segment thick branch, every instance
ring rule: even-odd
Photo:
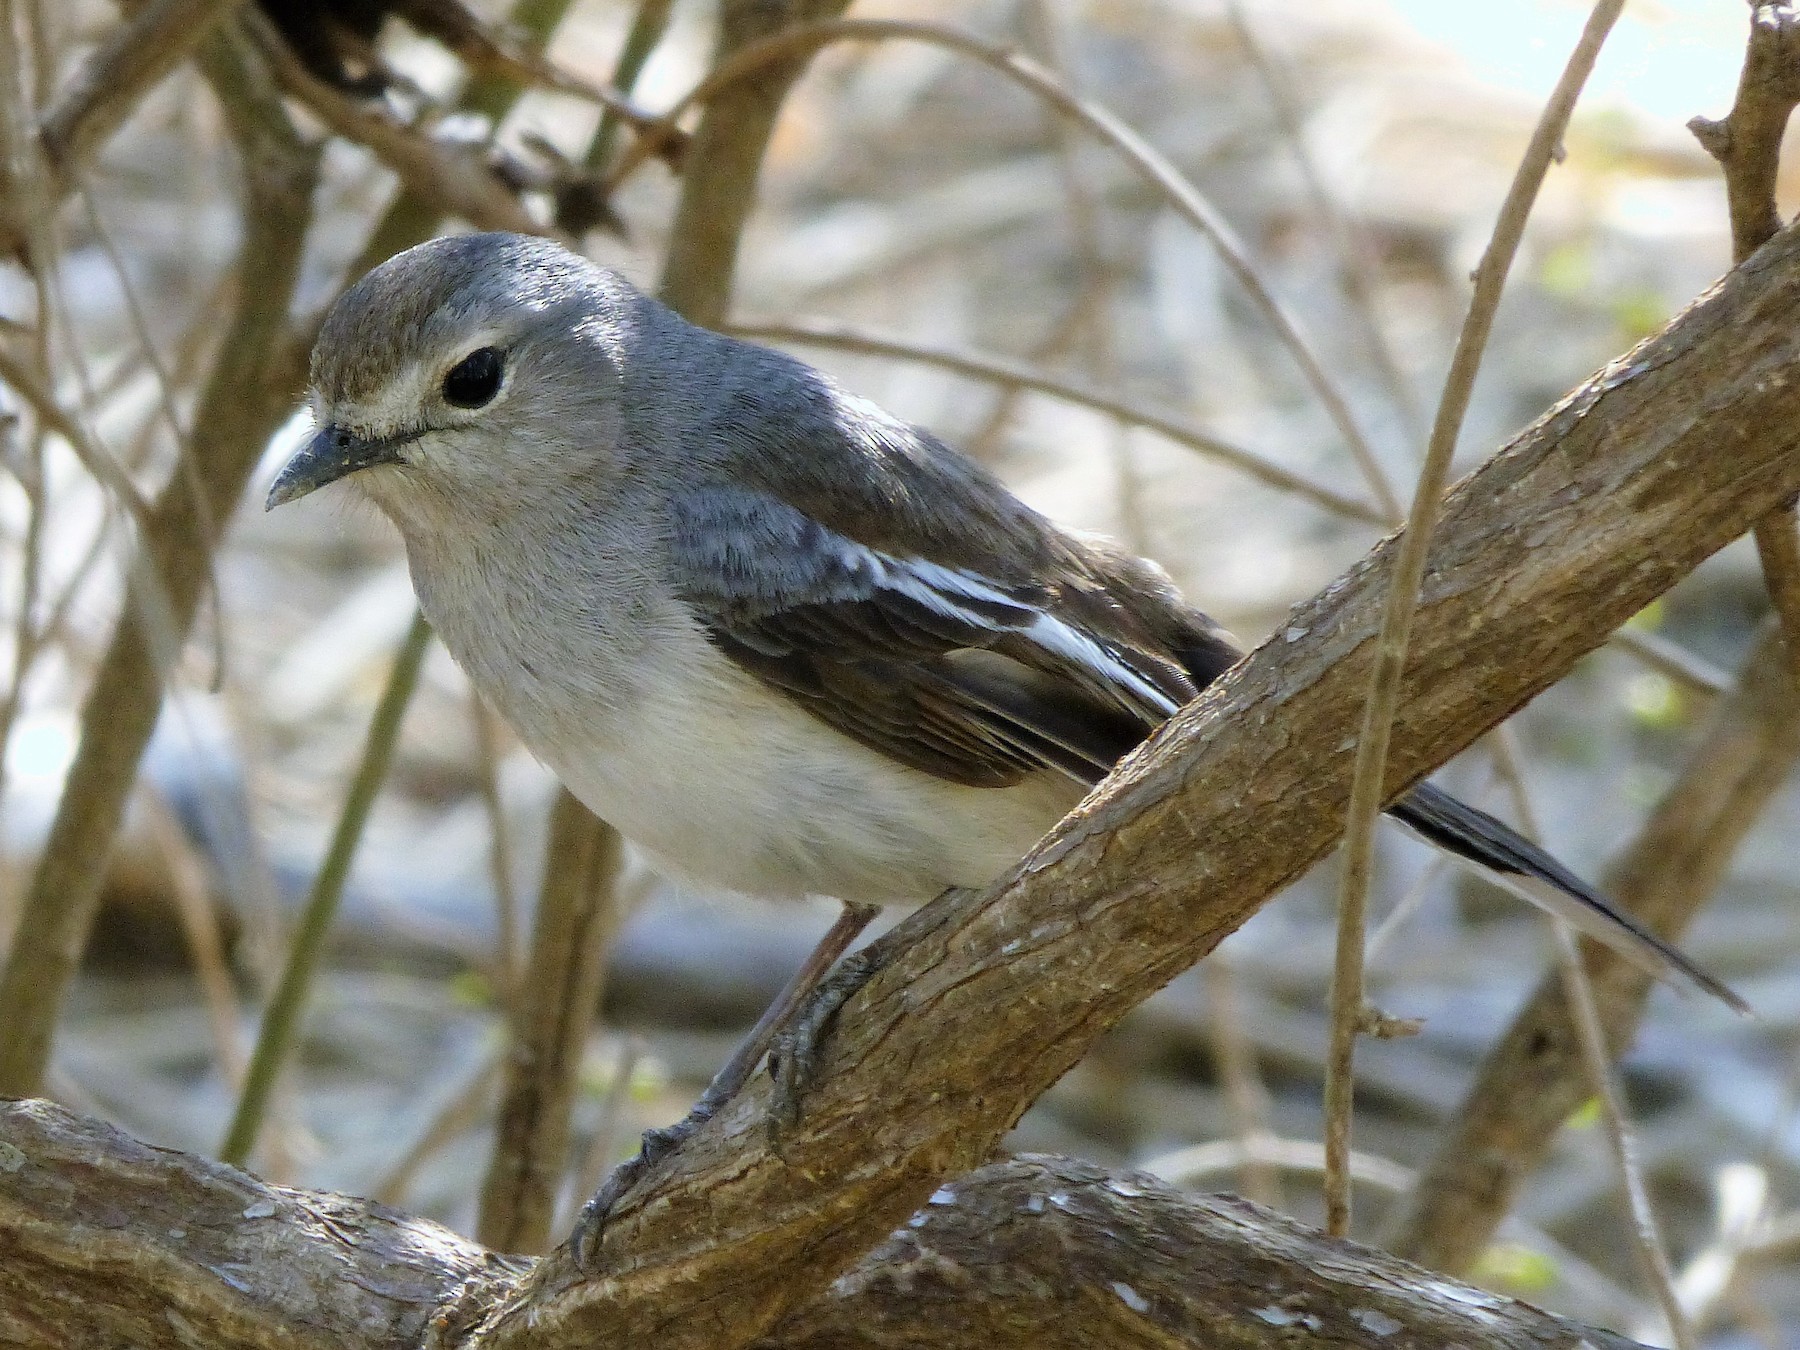
[[[1095,1346],[1192,1346],[1215,1350],[1303,1344],[1338,1347],[1451,1346],[1558,1347],[1585,1342],[1596,1350],[1619,1350],[1636,1342],[1574,1325],[1514,1301],[1462,1288],[1446,1299],[1440,1278],[1374,1249],[1333,1239],[1236,1196],[1189,1196],[1144,1173],[1116,1174],[1085,1162],[1030,1154],[984,1167],[939,1189],[924,1208],[815,1301],[785,1321],[755,1350],[903,1350],[927,1344],[947,1350],[1029,1345],[1035,1350],[1088,1350]]]
[[[508,1267],[484,1250],[437,1226],[359,1199],[272,1186],[227,1165],[145,1145],[114,1129],[43,1101],[0,1103],[0,1346],[135,1345],[147,1350],[278,1346],[302,1350],[416,1345],[434,1311],[459,1291],[491,1285]]]
[[[1173,721],[991,893],[932,905],[882,940],[888,963],[848,1005],[798,1129],[772,1127],[762,1087],[749,1091],[623,1197],[597,1245],[598,1279],[585,1276],[566,1249],[543,1262],[490,1332],[501,1347],[568,1324],[598,1342],[716,1347],[742,1343],[819,1289],[916,1207],[943,1178],[979,1165],[1025,1108],[1133,1005],[1212,948],[1270,895],[1329,850],[1341,828],[1354,738],[1393,541],[1297,611],[1279,633]],[[1800,235],[1781,235],[1666,329],[1578,389],[1450,495],[1433,549],[1394,733],[1386,790],[1394,795],[1541,691],[1617,626],[1800,486],[1800,420],[1793,415],[1800,357]]]
[[[1036,1157],[991,1165],[956,1181],[824,1294],[761,1343],[760,1350],[872,1350],[928,1344],[950,1350],[1030,1342],[1043,1350],[1121,1344],[1223,1347],[1282,1347],[1300,1330],[1313,1342],[1348,1347],[1463,1344],[1473,1350],[1524,1350],[1586,1343],[1595,1350],[1630,1350],[1634,1343],[1423,1273],[1379,1252],[1327,1239],[1283,1217],[1229,1197],[1192,1198],[1146,1175],[1118,1175],[1068,1159]],[[479,1304],[518,1266],[427,1222],[348,1196],[270,1186],[241,1171],[140,1142],[43,1101],[0,1105],[0,1345],[135,1345],[145,1350],[258,1347],[408,1350],[453,1334],[448,1304]],[[588,1344],[546,1333],[534,1350]]]

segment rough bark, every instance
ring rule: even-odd
[[[879,944],[884,966],[846,1008],[798,1124],[776,1122],[759,1083],[628,1191],[598,1241],[599,1270],[580,1271],[565,1248],[514,1281],[429,1225],[391,1220],[474,1282],[435,1329],[438,1344],[720,1346],[749,1344],[828,1295],[833,1283],[953,1177],[981,1165],[1022,1110],[1137,1002],[1208,951],[1284,883],[1331,848],[1339,829],[1392,542],[1296,611],[1280,631],[1138,754],[991,893],[928,907]],[[1637,609],[1799,489],[1800,235],[1785,232],[1666,329],[1577,390],[1452,493],[1436,535],[1389,760],[1388,792],[1395,794],[1551,683]],[[89,1209],[74,1160],[51,1169],[63,1206],[28,1233],[59,1251],[65,1229],[100,1254],[138,1211],[123,1203]],[[275,1213],[310,1214],[352,1239],[368,1211],[337,1215],[302,1198]],[[33,1154],[1,1154],[0,1204],[15,1204]],[[216,1256],[223,1277],[259,1288],[283,1281],[281,1268],[244,1271]],[[124,1297],[133,1267],[100,1270],[85,1292]],[[9,1235],[0,1249],[0,1279],[33,1250]],[[311,1296],[359,1299],[368,1289],[342,1279]],[[7,1288],[7,1299],[55,1295],[37,1282]],[[180,1225],[184,1244],[224,1238]],[[1452,1304],[1458,1288],[1427,1281]]]
[[[929,1344],[945,1350],[984,1350],[1029,1338],[1043,1350],[1122,1344],[1254,1348],[1286,1345],[1303,1333],[1308,1344],[1353,1347],[1463,1344],[1471,1350],[1524,1350],[1585,1344],[1596,1350],[1628,1350],[1636,1344],[1428,1274],[1373,1250],[1329,1240],[1281,1216],[1229,1197],[1188,1197],[1159,1181],[1055,1157],[1029,1157],[991,1165],[942,1189],[916,1217],[759,1345],[760,1350],[873,1350]],[[390,1349],[440,1343],[451,1327],[439,1310],[493,1295],[525,1261],[498,1257],[442,1228],[360,1199],[268,1185],[239,1170],[140,1142],[43,1101],[0,1105],[0,1346],[131,1345],[141,1350]],[[566,1326],[533,1341],[536,1350],[592,1345]]]

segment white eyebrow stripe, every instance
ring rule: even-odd
[[[878,566],[878,580],[944,616],[995,632],[1016,634],[1128,694],[1132,700],[1169,716],[1180,706],[1094,638],[1045,611],[1016,600],[977,575],[924,560],[903,560],[869,549]],[[949,597],[956,596],[1009,606],[1034,616],[1027,625],[996,624],[991,617],[960,608]]]

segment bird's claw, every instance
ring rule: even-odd
[[[801,1099],[813,1086],[824,1046],[836,1016],[848,1000],[864,986],[880,965],[876,944],[850,953],[827,978],[816,985],[775,1035],[769,1054],[769,1067],[774,1086],[770,1104],[769,1128],[772,1138],[791,1129],[799,1123]]]
[[[570,1239],[578,1269],[587,1274],[594,1274],[606,1225],[618,1201],[653,1167],[695,1133],[713,1113],[713,1106],[703,1099],[686,1117],[670,1126],[651,1129],[643,1132],[639,1153],[614,1167],[601,1187],[582,1209]]]

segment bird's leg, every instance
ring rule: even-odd
[[[824,978],[837,960],[879,912],[876,906],[844,902],[839,916],[709,1084],[686,1117],[671,1126],[648,1130],[643,1134],[639,1154],[615,1167],[594,1197],[585,1206],[575,1228],[574,1241],[579,1264],[586,1270],[613,1206],[647,1170],[696,1131],[739,1092],[778,1038],[785,1038],[787,1024],[811,1010],[813,993],[831,982]],[[818,1035],[816,1029],[807,1043],[811,1045]]]
[[[816,991],[836,980],[826,978],[833,966],[879,912],[876,906],[843,901],[840,915],[705,1090],[690,1114],[690,1122],[709,1118],[744,1086],[765,1054],[785,1039],[793,1022],[809,1008]],[[845,964],[855,962],[854,954]]]
[[[977,892],[952,886],[895,929],[846,957],[828,977],[818,982],[777,1032],[770,1048],[770,1071],[775,1083],[770,1106],[770,1126],[773,1131],[791,1129],[799,1120],[801,1099],[814,1083],[822,1050],[834,1019],[848,1000],[862,988],[893,952],[915,940],[931,923]]]

